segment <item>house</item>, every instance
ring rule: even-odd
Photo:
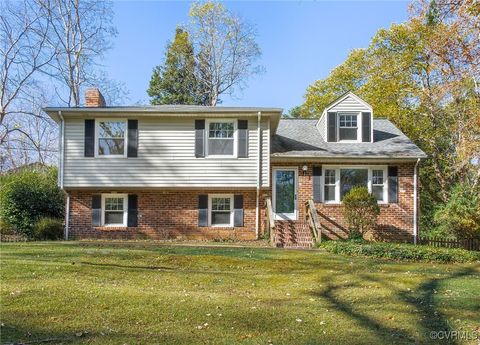
[[[179,105],[107,107],[98,89],[87,89],[86,94],[86,107],[49,107],[44,110],[60,125],[59,185],[67,194],[66,237],[70,239],[91,238],[145,238],[226,239],[253,240],[271,230],[273,241],[280,246],[311,246],[313,234],[337,239],[348,235],[342,215],[342,198],[353,185],[366,185],[377,199],[381,209],[377,227],[371,235],[382,240],[415,241],[418,233],[417,190],[418,163],[426,155],[388,120],[373,118],[373,107],[352,93],[347,93],[328,106],[317,119],[283,119],[280,108],[234,107],[214,107]]]

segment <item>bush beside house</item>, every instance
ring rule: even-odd
[[[61,225],[64,214],[64,198],[63,194],[57,185],[57,172],[56,168],[48,167],[37,168],[39,167],[31,168],[19,169],[14,172],[8,173],[0,177],[0,218],[2,233],[12,232],[16,234],[24,236],[30,239],[35,239],[38,233],[42,238],[47,237],[52,237],[58,238],[59,222]],[[43,217],[50,217],[48,221],[44,219],[37,226],[37,222]]]
[[[329,252],[336,254],[340,254],[352,256],[362,256],[379,258],[397,260],[420,261],[432,262],[449,263],[457,262],[461,263],[466,262],[480,262],[480,252],[468,251],[463,249],[445,248],[439,248],[419,245],[392,243],[370,243],[363,241],[324,241],[320,246]]]
[[[376,224],[377,218],[380,213],[380,209],[376,199],[373,195],[369,193],[367,188],[362,186],[354,186],[344,197],[342,201],[344,206],[343,210],[343,214],[348,225],[350,233],[350,237],[363,237],[366,233],[374,228]]]

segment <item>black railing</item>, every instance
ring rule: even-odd
[[[419,240],[419,244],[426,245],[434,247],[455,248],[459,248],[476,251],[480,251],[480,239],[476,238],[455,239],[453,238],[429,237],[420,237]]]

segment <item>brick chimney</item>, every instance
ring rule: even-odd
[[[86,107],[105,107],[105,100],[102,94],[99,90],[98,88],[87,88],[85,92],[85,103]]]

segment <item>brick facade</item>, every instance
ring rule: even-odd
[[[133,194],[138,195],[138,227],[92,227],[92,195],[102,193],[111,193],[111,190],[94,191],[78,190],[69,191],[70,198],[69,239],[95,238],[126,239],[211,239],[224,239],[255,240],[255,226],[256,190],[250,190],[175,190],[163,191],[159,190],[145,191],[139,191],[131,190],[127,191],[115,190],[115,192]],[[244,199],[244,227],[227,228],[219,227],[198,227],[198,198],[199,194],[242,194]]]
[[[92,227],[92,194],[111,193],[113,190],[75,190],[69,191],[70,199],[70,218],[69,239],[96,238],[139,239],[192,239],[205,240],[220,239],[255,240],[255,206],[256,190],[179,190],[163,190],[139,191],[131,190],[127,191],[115,190],[115,192],[134,194],[138,195],[138,227]],[[398,204],[382,204],[377,228],[369,236],[377,240],[396,241],[413,241],[413,163],[397,164],[399,181],[398,196]],[[198,198],[199,194],[242,194],[244,198],[244,227],[231,228],[215,227],[198,227]],[[326,236],[332,239],[344,238],[349,235],[343,218],[341,205],[317,203],[316,205]],[[302,222],[305,218],[305,204],[312,196],[313,166],[322,164],[288,163],[274,163],[271,167],[298,167],[298,220]],[[272,193],[271,189],[265,189],[261,191],[260,204],[260,233],[264,233],[265,216],[264,203],[266,197],[271,197]],[[306,172],[301,171],[305,164],[308,168]]]
[[[381,211],[377,221],[377,227],[374,232],[367,235],[376,240],[409,242],[413,240],[413,189],[414,163],[404,163],[402,164],[395,164],[398,168],[398,179],[399,183],[398,194],[398,203],[394,204],[379,204]],[[316,203],[316,207],[319,213],[320,221],[326,230],[325,235],[332,239],[344,238],[348,236],[348,232],[342,214],[342,205]],[[313,164],[309,163],[276,163],[272,165],[272,169],[278,167],[297,167],[299,176],[298,187],[298,205],[299,211],[298,220],[305,220],[305,203],[312,198],[313,190],[312,183],[313,179],[312,174],[314,165],[323,165],[320,163]],[[304,174],[301,168],[305,165],[309,168]]]

